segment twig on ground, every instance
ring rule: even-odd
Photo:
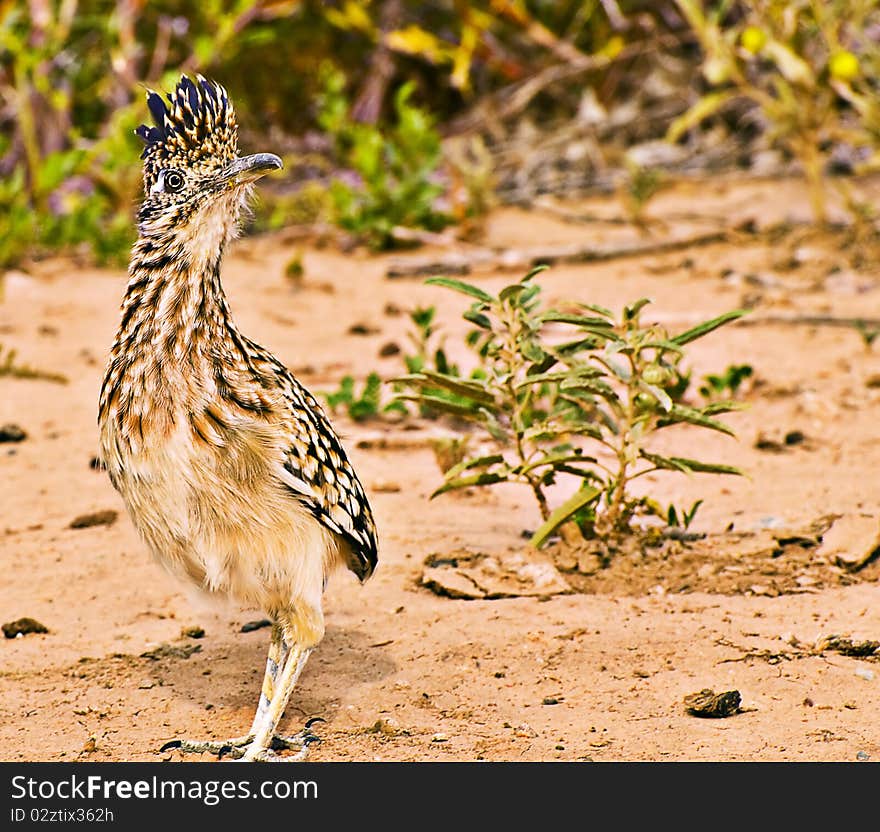
[[[603,262],[616,259],[662,254],[727,241],[733,232],[723,231],[712,231],[693,236],[676,239],[657,241],[637,240],[603,247],[592,245],[575,244],[543,248],[501,250],[492,248],[480,248],[470,252],[462,252],[443,257],[417,257],[393,260],[386,269],[386,277],[393,278],[454,274],[467,274],[478,267],[486,270],[521,269],[543,264]]]

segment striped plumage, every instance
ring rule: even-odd
[[[147,101],[156,126],[141,126],[137,132],[144,140],[144,200],[138,216],[139,237],[133,249],[121,320],[101,390],[99,416],[102,453],[111,481],[121,494],[134,523],[158,560],[170,571],[204,591],[263,608],[276,624],[260,703],[250,736],[238,740],[233,752],[251,759],[268,759],[277,723],[308,653],[325,632],[321,602],[325,582],[336,565],[345,565],[363,581],[370,576],[377,562],[376,530],[368,500],[339,440],[315,399],[273,355],[241,334],[234,324],[219,278],[223,248],[234,235],[253,180],[282,163],[271,153],[239,158],[234,112],[223,88],[204,79],[183,78],[167,102],[151,91]],[[214,745],[184,742],[182,747],[199,751]]]

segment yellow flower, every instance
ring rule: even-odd
[[[846,51],[840,51],[831,56],[828,65],[831,77],[838,80],[846,81],[850,81],[857,77],[860,71],[859,62],[857,58],[852,52]]]

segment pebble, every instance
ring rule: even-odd
[[[26,635],[34,633],[40,634],[49,632],[47,627],[35,619],[28,617],[24,617],[13,621],[2,624],[2,632],[7,639],[20,638]]]
[[[855,671],[855,675],[867,681],[872,681],[875,675],[873,671],[867,668],[858,667]]]
[[[22,442],[27,436],[26,432],[16,424],[10,423],[0,426],[0,442]]]

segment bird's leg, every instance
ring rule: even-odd
[[[286,660],[290,650],[283,638],[282,629],[278,624],[273,624],[268,656],[258,707],[250,730],[247,735],[222,741],[211,741],[175,740],[164,745],[161,750],[175,748],[184,752],[195,753],[209,752],[220,755],[228,755],[234,758],[241,757],[244,753],[243,749],[251,743],[274,697],[277,678],[280,669]],[[273,744],[286,748],[302,746],[306,733],[289,738],[274,738]]]
[[[276,623],[272,627],[271,638],[264,677],[258,706],[248,737],[248,741],[252,740],[275,694],[276,683],[279,671],[286,660],[289,653],[289,647],[284,640],[281,626]]]
[[[304,649],[295,643],[289,650],[269,704],[255,723],[255,730],[253,740],[244,751],[243,761],[270,761],[281,759],[272,753],[272,745],[284,748],[299,747],[298,753],[292,757],[283,758],[289,760],[304,760],[308,753],[309,741],[314,739],[308,732],[308,727],[301,734],[289,739],[276,737],[275,732],[294,687],[312,650]]]

